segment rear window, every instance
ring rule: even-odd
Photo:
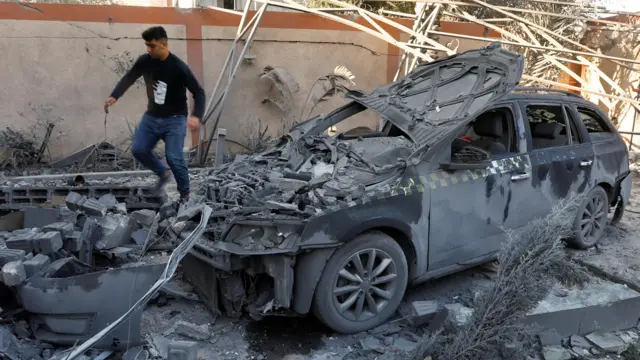
[[[596,112],[592,110],[585,108],[578,107],[577,110],[580,118],[592,141],[596,141],[600,139],[609,139],[613,134],[610,129],[607,125],[605,120]]]

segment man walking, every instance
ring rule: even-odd
[[[104,105],[104,110],[108,115],[109,109],[139,77],[143,76],[146,86],[148,101],[147,109],[136,129],[132,146],[132,153],[135,158],[158,176],[156,191],[160,192],[173,173],[182,202],[190,198],[188,169],[183,155],[184,140],[187,126],[192,130],[198,129],[204,112],[205,92],[187,65],[168,49],[168,37],[164,27],[156,26],[143,31],[142,36],[148,53],[139,57],[131,68],[118,83]],[[169,168],[155,157],[152,151],[160,138],[164,141],[166,158]],[[187,121],[188,111],[186,93],[187,88],[194,98],[194,109]]]

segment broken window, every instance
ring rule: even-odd
[[[532,150],[565,146],[570,144],[570,130],[568,130],[564,109],[561,105],[526,105],[526,114],[532,138]]]
[[[488,110],[481,114],[463,130],[461,131],[452,144],[452,160],[455,162],[462,162],[482,160],[482,157],[487,157],[486,153],[490,154],[491,158],[495,158],[504,157],[505,155],[518,152],[518,146],[515,135],[514,116],[510,108],[506,107],[501,107]]]
[[[610,138],[613,134],[603,118],[596,112],[592,110],[585,108],[578,107],[577,110],[581,120],[590,135],[592,141],[600,139],[605,139]]]

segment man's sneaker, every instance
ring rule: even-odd
[[[183,196],[180,198],[179,205],[185,205],[191,200],[191,196],[189,195],[185,196]]]
[[[171,172],[169,172],[169,173],[166,177],[159,176],[154,187],[154,191],[156,194],[160,194],[164,188],[164,186],[168,183],[172,176]]]

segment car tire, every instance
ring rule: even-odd
[[[601,186],[597,186],[589,192],[579,207],[573,224],[574,230],[574,236],[568,241],[568,245],[575,248],[583,250],[593,247],[599,242],[603,235],[608,222],[609,202],[608,196],[605,190]]]
[[[408,265],[403,250],[393,238],[379,231],[372,231],[361,234],[337,250],[328,261],[324,269],[314,295],[313,311],[317,318],[329,327],[340,333],[356,333],[373,328],[383,323],[394,314],[403,298],[408,282]],[[374,259],[373,266],[369,262],[370,257]]]

